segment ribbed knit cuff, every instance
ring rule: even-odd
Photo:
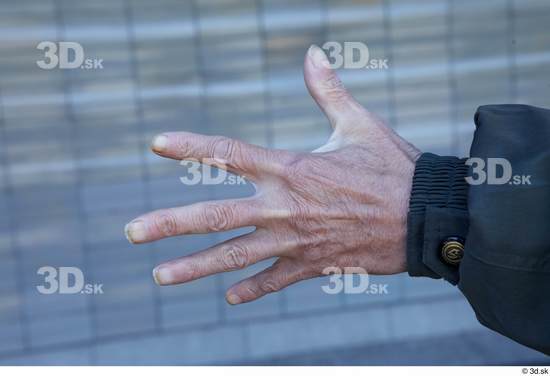
[[[452,208],[462,210],[467,210],[467,205],[468,185],[465,179],[468,173],[468,166],[464,164],[466,159],[460,159],[456,157],[446,156],[440,156],[429,153],[425,153],[421,155],[416,164],[411,193],[409,212],[424,214],[427,206],[431,206],[443,208]]]
[[[440,242],[447,236],[456,236],[465,237],[467,230],[467,212],[468,184],[465,179],[469,168],[465,164],[465,159],[460,159],[456,157],[440,156],[429,153],[425,153],[420,156],[416,164],[410,199],[407,229],[407,255],[408,271],[411,276],[425,276],[435,278],[443,277],[453,283],[459,281],[456,271],[443,263],[439,258]]]

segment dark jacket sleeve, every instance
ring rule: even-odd
[[[524,105],[490,105],[478,108],[475,117],[476,129],[469,159],[439,156],[428,153],[422,154],[416,165],[408,215],[407,258],[409,275],[445,279],[459,288],[468,300],[482,324],[518,342],[550,355],[550,110]]]

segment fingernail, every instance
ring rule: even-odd
[[[158,273],[157,268],[154,268],[152,272],[152,274],[154,281],[157,285],[161,285],[160,284],[158,277]]]
[[[172,283],[173,277],[172,279],[172,274],[169,269],[165,267],[159,266],[160,267],[156,267],[153,271],[153,278],[156,284],[159,285],[167,285]]]
[[[321,48],[314,44],[309,47],[308,52],[307,52],[314,66],[318,68],[330,68],[330,64],[324,52]]]
[[[229,304],[234,305],[240,304],[242,302],[239,296],[238,296],[234,294],[231,294],[227,296],[227,300]]]
[[[153,151],[158,152],[162,152],[167,149],[168,141],[168,137],[164,135],[158,135],[153,139],[151,148],[152,146]]]
[[[127,239],[130,243],[134,243],[143,241],[146,239],[146,235],[145,226],[142,220],[136,220],[129,223],[125,226],[125,234]]]

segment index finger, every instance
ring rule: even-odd
[[[231,172],[249,177],[256,177],[263,172],[277,173],[284,170],[284,161],[290,157],[290,153],[278,150],[271,150],[230,138],[219,136],[209,136],[187,132],[167,132],[154,137],[151,148],[154,152],[164,157],[180,160],[195,159],[202,163],[215,165]]]

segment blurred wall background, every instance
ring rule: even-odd
[[[224,135],[271,147],[310,151],[329,136],[329,125],[306,92],[302,76],[303,56],[311,43],[358,41],[368,44],[372,58],[389,59],[389,70],[342,70],[343,82],[366,107],[384,116],[397,131],[425,151],[466,155],[473,135],[473,115],[478,104],[518,102],[547,107],[550,93],[549,2],[544,0],[472,1],[446,0],[301,1],[207,0],[184,1],[108,0],[84,1],[58,0],[1,1],[0,6],[0,364],[501,364],[545,362],[549,359],[482,327],[460,293],[445,282],[399,276],[372,278],[371,282],[388,284],[388,295],[328,295],[322,292],[323,278],[304,282],[253,303],[231,308],[222,297],[227,286],[269,264],[264,263],[242,271],[215,276],[181,286],[159,288],[152,282],[151,269],[161,261],[184,255],[244,231],[164,240],[152,245],[130,246],[123,236],[123,224],[145,211],[208,199],[243,196],[253,192],[250,186],[185,186],[177,179],[184,173],[177,162],[160,159],[147,150],[152,135],[171,129]],[[43,266],[79,266],[88,282],[103,283],[103,295],[40,295],[35,286],[45,284],[37,270]],[[39,69],[36,62],[45,56],[36,46],[40,41],[75,41],[82,45],[87,58],[103,58],[103,69]]]

